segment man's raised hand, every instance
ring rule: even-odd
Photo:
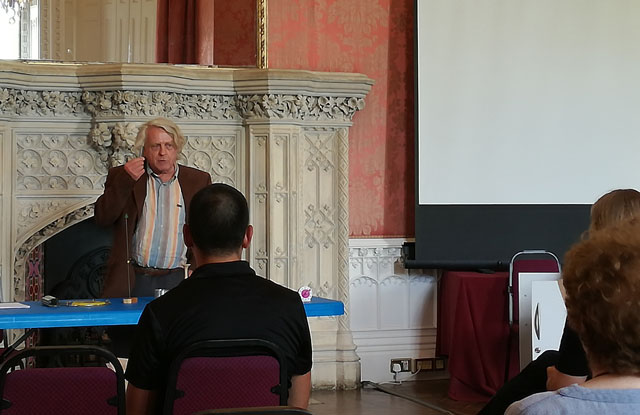
[[[145,157],[139,157],[129,160],[124,166],[125,171],[130,175],[135,182],[144,174],[145,170],[145,163],[144,165]]]

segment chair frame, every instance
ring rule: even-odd
[[[117,383],[116,397],[117,401],[116,409],[118,414],[124,415],[126,411],[125,390],[125,380],[123,368],[115,355],[106,349],[100,347],[87,345],[65,345],[61,346],[38,346],[24,349],[15,352],[0,364],[0,403],[4,404],[4,390],[7,376],[16,366],[21,366],[24,359],[31,357],[57,357],[75,355],[94,355],[104,359],[113,365]],[[3,405],[0,405],[0,415],[3,411]]]
[[[520,294],[520,285],[518,279],[514,277],[514,265],[519,257],[534,256],[547,256],[554,260],[557,266],[557,272],[561,273],[562,269],[561,264],[557,256],[552,252],[545,250],[523,250],[513,255],[509,264],[508,298],[508,317],[509,331],[507,343],[507,353],[506,357],[504,378],[505,382],[510,378],[509,374],[511,362],[511,349],[513,342],[513,337],[518,336],[517,342],[518,346],[518,359],[520,355],[520,343],[519,336],[515,329],[515,323],[514,310],[516,306],[516,300],[520,300],[515,296]],[[518,314],[518,326],[520,316]]]
[[[562,268],[559,260],[557,256],[553,253],[549,251],[545,250],[525,250],[517,253],[513,256],[509,264],[509,284],[508,289],[509,299],[508,303],[509,307],[509,323],[510,329],[514,324],[514,312],[516,297],[515,298],[514,279],[514,264],[519,257],[529,255],[545,255],[549,256],[554,259],[556,263],[558,268],[557,272],[561,272]]]
[[[197,342],[183,349],[173,360],[170,366],[168,375],[163,407],[163,414],[172,414],[175,400],[178,398],[176,387],[181,364],[185,359],[195,357],[234,357],[264,355],[272,356],[278,361],[280,369],[279,372],[279,384],[277,385],[280,405],[286,407],[288,399],[288,383],[286,365],[286,361],[280,348],[272,342],[260,339],[225,339],[223,340],[206,340]]]

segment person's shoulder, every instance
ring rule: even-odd
[[[550,406],[554,406],[554,401],[560,397],[554,392],[541,392],[529,396],[519,401],[517,401],[510,405],[505,412],[505,415],[531,415],[544,414],[548,413]]]
[[[131,184],[132,183],[136,182],[130,178],[129,174],[125,171],[124,165],[121,165],[109,168],[107,175],[107,182],[112,183],[116,183],[120,184],[127,180],[131,180]]]
[[[284,299],[295,303],[301,302],[300,296],[297,292],[278,283],[267,279],[263,277],[256,275],[256,278],[259,283],[264,285],[266,291],[268,291],[270,295],[276,297],[280,300]]]
[[[108,171],[108,174],[117,174],[121,172],[124,172],[124,165],[117,165],[119,166],[110,167]]]
[[[176,310],[186,310],[192,303],[190,294],[193,290],[190,286],[189,279],[186,279],[178,285],[161,296],[152,300],[146,306],[150,314],[152,314],[156,320],[166,322],[179,317],[180,313],[176,313]]]
[[[196,188],[203,187],[212,182],[211,175],[207,172],[200,170],[196,168],[185,166],[180,164],[179,169],[178,178],[181,183],[189,182],[196,186]]]

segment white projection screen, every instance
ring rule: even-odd
[[[513,253],[525,249],[548,249],[561,256],[588,226],[589,206],[601,195],[615,188],[638,188],[640,178],[640,0],[416,0],[416,260],[422,265],[446,268],[504,267]]]

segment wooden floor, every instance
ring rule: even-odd
[[[389,415],[393,414],[410,415],[425,415],[450,413],[456,415],[474,415],[482,408],[483,404],[462,402],[452,400],[447,397],[448,379],[442,380],[432,380],[404,382],[400,385],[380,385],[386,389],[423,401],[442,409],[440,410],[432,409],[421,404],[368,387],[347,391],[312,391],[309,409],[314,415],[332,415],[336,414],[343,415]]]

